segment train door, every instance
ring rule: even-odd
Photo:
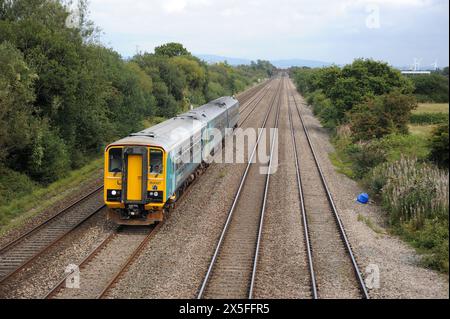
[[[136,204],[145,204],[147,197],[147,171],[148,155],[146,147],[131,146],[131,147],[124,147],[124,167],[123,182],[122,182],[124,190],[123,198],[125,203]]]
[[[142,184],[143,172],[142,168],[143,160],[143,156],[140,154],[136,155],[128,155],[128,161],[127,180],[128,184],[127,195],[127,201],[142,201]]]

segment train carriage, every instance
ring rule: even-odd
[[[188,112],[180,115],[137,133],[132,134],[107,146],[105,152],[104,200],[108,208],[108,218],[119,224],[148,225],[163,220],[164,213],[178,198],[185,189],[205,166],[204,160],[205,154],[213,152],[219,148],[222,142],[211,134],[213,128],[219,130],[224,138],[227,128],[237,128],[239,117],[239,102],[233,97],[222,97]]]

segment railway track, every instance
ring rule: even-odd
[[[230,210],[207,271],[200,288],[197,298],[245,298],[252,297],[259,248],[263,223],[265,206],[269,184],[269,169],[266,174],[260,174],[259,165],[252,163],[260,144],[263,131],[261,131],[251,154]],[[269,122],[278,124],[281,92],[283,79],[281,80],[266,113],[261,127],[268,127]],[[271,143],[275,135],[267,141],[270,151],[270,159],[272,159],[274,143]],[[271,111],[277,104],[275,114]],[[269,117],[275,117],[274,121],[269,121]]]
[[[99,187],[60,211],[52,217],[41,223],[0,249],[0,285],[12,276],[27,266],[34,260],[60,241],[67,235],[100,211],[106,206],[102,203],[97,205],[92,209],[92,204],[90,201],[103,190],[103,187]]]
[[[244,105],[250,100],[259,92],[267,86],[267,84],[271,82],[271,79],[268,80],[263,82],[239,94],[238,95],[237,97],[241,104],[242,105]]]
[[[254,102],[259,99],[260,99],[261,95],[265,95],[270,88],[273,80],[270,80],[266,83],[248,99],[241,103],[239,113],[242,118],[243,115],[245,118],[248,114],[244,116],[243,114],[249,110],[251,111],[247,113],[249,113],[253,110],[252,106],[253,106],[259,102]]]
[[[92,251],[84,259],[78,266],[80,273],[80,287],[72,289],[65,287],[66,280],[72,276],[74,271],[65,275],[47,294],[44,299],[60,298],[67,299],[83,298],[96,299],[105,297],[108,292],[126,271],[161,226],[162,222],[154,226],[149,226],[135,227],[119,226]]]
[[[329,189],[301,112],[291,86],[291,91],[288,99],[289,121],[293,145],[300,205],[310,276],[311,292],[312,298],[369,298],[365,284],[353,253],[334,201]],[[291,109],[293,104],[295,119]],[[299,128],[296,132],[295,128]]]

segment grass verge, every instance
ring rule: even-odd
[[[28,194],[12,200],[0,206],[0,237],[8,231],[21,225],[29,218],[35,216],[65,197],[80,186],[80,184],[94,178],[100,176],[98,175],[103,165],[103,158],[98,158],[88,164],[77,170],[71,171],[68,176],[45,187],[37,186]]]

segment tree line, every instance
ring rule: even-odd
[[[11,182],[19,180],[48,184],[64,176],[70,170],[82,166],[94,156],[98,155],[108,142],[143,128],[144,120],[155,116],[170,117],[187,109],[192,105],[197,106],[220,96],[235,94],[260,79],[270,77],[276,69],[267,61],[257,61],[248,66],[233,67],[225,63],[209,65],[194,56],[179,43],[169,43],[156,48],[153,53],[140,53],[125,61],[117,52],[99,43],[99,30],[88,18],[88,6],[85,0],[78,2],[79,20],[76,25],[66,23],[71,13],[64,1],[50,0],[0,0],[0,192],[11,191]]]

